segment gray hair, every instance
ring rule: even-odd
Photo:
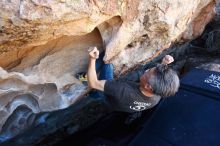
[[[180,84],[179,82],[179,78],[176,72],[167,66],[168,65],[159,64],[155,67],[155,72],[154,76],[150,79],[150,84],[153,90],[153,93],[159,95],[163,97],[166,97],[174,95],[178,90]]]

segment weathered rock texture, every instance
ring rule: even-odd
[[[204,29],[205,25],[214,17],[214,13],[215,0],[121,0],[0,0],[0,67],[0,101],[0,128],[12,112],[20,105],[24,104],[31,108],[33,112],[49,111],[66,107],[75,102],[79,96],[86,92],[86,88],[74,77],[75,72],[85,71],[87,62],[87,48],[91,46],[98,46],[100,50],[104,48],[107,51],[103,61],[114,63],[115,69],[115,73],[119,74],[138,64],[148,61],[159,54],[163,50],[167,48],[174,43],[190,40],[200,35]]]
[[[75,36],[84,35],[92,31],[96,27],[98,27],[102,36],[106,51],[105,61],[111,60],[127,47],[134,48],[128,50],[138,50],[140,53],[132,53],[137,55],[135,63],[129,63],[133,65],[149,58],[153,53],[168,47],[171,43],[176,41],[192,39],[198,36],[203,31],[204,27],[210,20],[213,17],[214,11],[215,0],[201,0],[193,1],[187,0],[177,1],[169,0],[165,1],[159,0],[152,0],[148,1],[144,0],[106,0],[102,1],[96,0],[17,0],[12,1],[4,0],[0,2],[1,13],[0,18],[1,35],[0,38],[1,48],[0,46],[1,53],[33,46],[38,46],[44,44],[49,41],[66,35],[71,36]],[[5,61],[1,61],[1,63],[4,67],[8,65]],[[16,59],[21,58],[22,57],[18,55]],[[124,54],[127,54],[132,51],[128,51]],[[124,61],[124,65],[129,62]],[[144,48],[142,52],[140,48]]]

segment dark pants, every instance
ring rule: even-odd
[[[99,57],[96,61],[96,71],[98,75],[99,73],[98,79],[101,80],[113,80],[113,65],[111,64],[105,64],[103,60],[103,59],[105,52],[102,52]],[[101,98],[106,99],[106,97],[102,91],[97,91],[97,90],[95,91],[91,91],[90,96],[94,98]]]

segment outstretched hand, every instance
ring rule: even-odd
[[[92,47],[88,49],[90,58],[94,59],[98,59],[99,57],[99,49],[98,51],[97,47]]]
[[[174,58],[172,56],[168,55],[167,55],[163,58],[162,63],[162,64],[167,65],[173,62],[174,60]]]

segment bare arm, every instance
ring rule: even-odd
[[[104,87],[106,80],[98,80],[96,71],[95,66],[96,59],[99,57],[99,52],[95,46],[92,51],[90,51],[89,55],[90,59],[89,57],[88,71],[87,73],[88,83],[90,87],[101,91],[104,91]]]

